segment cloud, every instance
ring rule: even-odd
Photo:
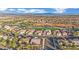
[[[8,9],[9,8],[0,8],[0,11],[4,11]]]
[[[47,9],[35,8],[0,8],[0,11],[5,12],[3,11],[10,13],[14,12],[17,13],[47,13],[51,12],[52,13],[65,13],[65,12],[67,8],[52,8],[52,11],[46,10]],[[54,10],[54,11],[53,12],[53,10]]]
[[[24,11],[25,13],[26,9],[22,8],[19,8],[16,10],[20,12]]]
[[[11,11],[17,11],[15,9],[11,8],[7,10]]]
[[[53,13],[64,13],[66,10],[66,8],[55,8],[55,12]]]
[[[48,11],[44,9],[35,8],[37,9],[31,8],[32,9],[26,8],[0,8],[1,13],[2,12],[13,13],[11,12],[22,13],[48,13]]]
[[[30,13],[45,13],[48,12],[42,9],[31,9],[27,11]]]
[[[18,9],[17,12],[22,13],[20,12],[27,13],[47,13],[47,11],[42,9]]]

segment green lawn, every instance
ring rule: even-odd
[[[38,28],[34,28],[32,29],[39,30],[60,30],[62,28],[51,28],[39,27],[40,28],[36,27]]]

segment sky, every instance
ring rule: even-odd
[[[79,14],[79,0],[0,0],[0,13],[18,13],[16,14],[20,13],[22,14],[33,13],[53,13],[66,14]]]
[[[29,13],[36,14],[47,14],[45,13],[54,14],[79,14],[79,8],[0,8],[0,13],[7,13],[20,14],[25,14]]]
[[[9,8],[13,7],[16,8],[14,7],[18,8],[16,7],[21,8],[19,7],[24,8],[33,8],[31,7],[36,8],[79,8],[79,0],[0,0],[0,8],[7,7],[11,7]]]

